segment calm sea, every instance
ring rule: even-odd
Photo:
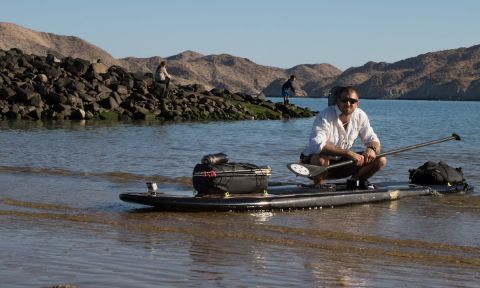
[[[296,161],[306,142],[314,118],[283,121],[246,121],[160,125],[154,122],[32,122],[26,121],[0,122],[0,271],[1,287],[46,287],[59,284],[71,284],[79,287],[238,286],[303,286],[452,287],[478,287],[480,274],[480,194],[402,199],[396,202],[314,210],[241,213],[175,213],[155,212],[118,200],[118,193],[145,191],[145,181],[155,180],[163,191],[188,194],[192,169],[205,153],[226,152],[232,160],[272,166],[272,181],[300,181],[287,170],[285,163]],[[388,150],[449,136],[454,132],[462,136],[462,141],[451,141],[391,156],[387,168],[371,180],[376,181],[408,181],[408,169],[417,167],[429,160],[446,162],[453,166],[462,168],[469,183],[480,188],[480,102],[392,101],[362,100],[361,104],[382,142],[383,149]],[[326,99],[292,99],[293,103],[319,110],[326,106]]]

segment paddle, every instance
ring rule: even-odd
[[[308,164],[292,163],[287,164],[288,169],[290,170],[298,176],[309,177],[314,177],[323,173],[331,169],[345,166],[351,164],[355,162],[354,160],[350,160],[338,163],[327,166],[321,166]],[[452,136],[443,138],[436,140],[409,146],[393,150],[379,154],[377,157],[381,157],[398,153],[422,147],[439,143],[452,140],[462,140],[458,134],[453,133]]]

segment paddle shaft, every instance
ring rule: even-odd
[[[377,155],[376,157],[383,157],[389,155],[391,155],[410,150],[418,148],[435,144],[452,140],[461,140],[460,136],[454,133],[452,136],[439,139],[423,143],[413,145],[402,148],[396,149],[386,152]],[[349,160],[347,161],[334,164],[324,167],[325,169],[324,171],[334,168],[342,167],[356,162],[353,160]]]

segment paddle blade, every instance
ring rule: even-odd
[[[313,177],[318,175],[326,171],[328,168],[324,166],[319,166],[307,164],[294,163],[290,163],[286,165],[288,169],[298,176],[307,177]]]

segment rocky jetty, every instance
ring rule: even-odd
[[[84,59],[67,57],[60,59],[51,54],[44,56],[24,54],[20,49],[13,48],[7,51],[0,50],[0,118],[6,119],[135,119],[169,121],[234,120],[251,119],[284,119],[294,117],[309,117],[315,115],[310,109],[279,103],[274,103],[261,97],[256,97],[243,93],[233,93],[225,89],[216,88],[209,90],[199,84],[166,86],[155,82],[151,73],[130,73],[120,66],[110,66],[100,63],[92,63]]]

